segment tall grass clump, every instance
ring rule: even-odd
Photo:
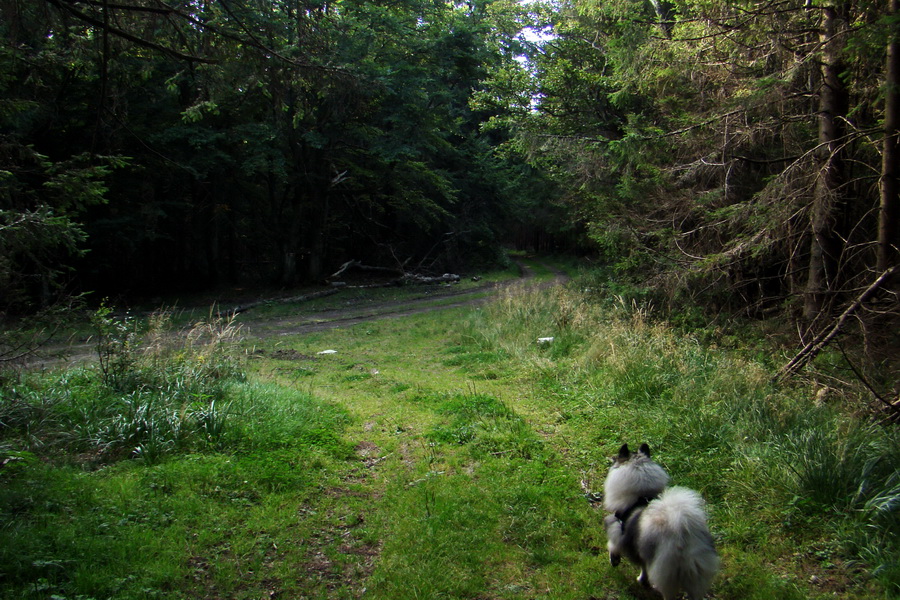
[[[151,316],[143,333],[132,318],[117,316],[104,304],[92,316],[97,361],[93,364],[60,372],[40,373],[20,372],[0,389],[0,443],[10,448],[52,455],[79,455],[89,460],[102,462],[131,457],[154,461],[173,451],[204,445],[219,445],[226,442],[233,413],[229,391],[231,384],[244,378],[242,362],[237,347],[239,329],[232,321],[212,316],[178,332],[172,326],[170,312],[162,311]]]
[[[833,518],[836,526],[841,530],[842,542],[850,555],[895,594],[900,592],[900,488],[900,435],[893,429],[841,415],[829,415],[818,411],[798,420],[781,438],[779,448],[782,460],[777,463],[781,470],[782,483],[794,494],[792,505],[799,514],[808,519]]]
[[[753,354],[701,342],[715,337],[657,317],[649,303],[600,296],[581,281],[548,292],[535,289],[512,290],[468,320],[459,333],[459,347],[486,352],[501,349],[533,383],[534,401],[557,415],[557,426],[572,450],[573,467],[588,473],[595,469],[597,481],[605,474],[606,456],[623,442],[649,442],[676,483],[700,489],[713,506],[713,523],[722,539],[741,548],[750,543],[770,548],[784,539],[809,548],[809,556],[826,562],[819,547],[834,547],[842,564],[859,564],[888,590],[900,591],[900,544],[900,439],[892,425],[870,423],[862,406],[839,406],[815,401],[816,387],[799,382],[775,383],[772,357],[781,351],[774,347],[762,358],[759,339],[747,340]],[[553,337],[551,342],[537,343],[541,337]]]
[[[462,349],[471,352],[491,352],[508,357],[514,364],[529,365],[542,364],[548,360],[564,357],[585,341],[585,324],[589,319],[590,306],[563,288],[559,288],[549,291],[526,284],[507,287],[501,291],[495,300],[473,315],[463,328],[460,343]],[[553,338],[552,343],[539,341]]]

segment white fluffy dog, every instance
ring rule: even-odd
[[[627,444],[622,446],[605,481],[604,506],[611,514],[604,520],[611,564],[616,567],[623,556],[642,567],[638,581],[659,591],[665,600],[674,600],[680,591],[684,591],[690,600],[700,600],[705,595],[718,568],[719,562],[707,524],[704,501],[697,492],[683,487],[666,488],[669,478],[663,469],[650,459],[650,448],[644,443],[636,453],[629,452]]]

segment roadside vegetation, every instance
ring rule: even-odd
[[[900,592],[898,503],[900,499],[900,441],[893,425],[874,423],[865,407],[836,392],[823,395],[816,370],[829,368],[825,356],[800,380],[772,383],[783,353],[757,334],[682,328],[656,315],[652,306],[599,291],[595,274],[583,274],[568,285],[545,288],[526,284],[505,288],[491,303],[365,323],[313,333],[241,340],[242,320],[211,317],[182,327],[161,313],[140,327],[102,307],[93,317],[99,360],[70,370],[4,373],[0,394],[0,598],[339,598],[652,599],[635,584],[636,568],[608,566],[600,513],[585,496],[601,491],[609,457],[621,443],[648,442],[676,484],[697,488],[707,498],[723,568],[712,589],[716,599],[893,598]]]

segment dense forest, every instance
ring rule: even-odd
[[[599,250],[624,269],[653,273],[666,299],[739,307],[754,315],[789,308],[812,322],[865,289],[897,263],[899,230],[897,201],[898,17],[896,2],[645,2],[578,2],[547,15],[558,37],[534,54],[535,93],[539,100],[537,112],[523,109],[515,120],[523,150],[566,180],[566,197]]]
[[[521,203],[541,192],[546,180],[517,156],[499,157],[495,150],[507,133],[481,127],[496,114],[471,106],[471,98],[494,69],[521,53],[509,7],[433,3],[217,2],[15,2],[3,2],[2,103],[4,309],[48,301],[58,286],[144,294],[229,283],[290,285],[318,281],[336,264],[362,256],[370,263],[421,270],[437,270],[496,262],[503,234],[525,209]]]
[[[0,198],[0,311],[20,314],[75,292],[146,294],[229,285],[291,285],[318,282],[350,258],[418,272],[440,272],[496,263],[504,245],[592,253],[619,275],[633,275],[664,304],[699,305],[754,315],[790,313],[807,323],[836,314],[862,293],[890,291],[890,276],[898,261],[898,13],[896,1],[778,0],[732,2],[627,0],[546,2],[321,1],[3,0],[0,99],[2,174]]]

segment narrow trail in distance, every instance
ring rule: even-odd
[[[523,263],[518,263],[520,268],[520,278],[463,291],[436,292],[432,295],[413,299],[389,301],[370,305],[363,308],[350,306],[276,319],[255,320],[251,319],[243,323],[242,332],[246,338],[262,339],[274,336],[295,335],[321,331],[384,319],[392,319],[430,312],[478,305],[488,302],[501,290],[516,284],[521,284],[534,278],[534,271]],[[563,283],[568,280],[568,275],[554,266],[541,263],[554,274],[552,279],[539,285],[548,287]],[[456,300],[447,302],[451,297]]]
[[[306,313],[300,306],[295,314],[284,317],[264,317],[254,318],[251,314],[243,313],[236,320],[241,326],[241,338],[251,340],[261,340],[277,336],[300,335],[384,319],[393,319],[435,311],[474,306],[488,302],[500,291],[514,285],[521,285],[535,279],[534,270],[521,261],[517,261],[521,277],[465,290],[455,290],[451,287],[432,287],[420,297],[371,303],[366,305],[349,303],[344,306]],[[25,361],[25,367],[32,369],[53,368],[68,364],[75,365],[96,360],[95,344],[89,339],[49,345]],[[553,278],[536,284],[542,287],[549,287],[563,283],[569,279],[568,275],[553,265],[541,262],[541,265],[553,274]]]

